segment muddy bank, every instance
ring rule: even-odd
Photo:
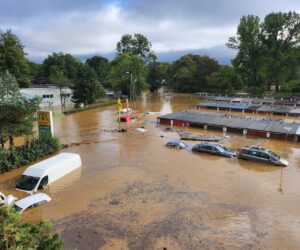
[[[281,211],[271,210],[262,219],[259,215],[265,209],[258,204],[250,204],[246,206],[241,206],[217,202],[206,192],[190,190],[185,183],[174,183],[166,177],[151,183],[134,182],[103,198],[93,200],[86,211],[74,215],[55,222],[56,228],[62,232],[68,249],[76,248],[81,249],[98,249],[109,246],[116,247],[121,241],[124,249],[192,249],[238,249],[279,248],[296,248],[300,242],[295,239],[283,244],[278,243],[282,240],[278,236],[277,227],[284,223],[290,228],[299,232],[300,219],[296,218],[281,218]],[[285,233],[285,228],[281,228],[282,238]]]

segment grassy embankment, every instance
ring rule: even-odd
[[[94,109],[107,106],[114,105],[114,104],[117,105],[117,100],[113,99],[109,99],[111,100],[107,100],[100,102],[95,103],[85,107],[77,108],[70,110],[64,112],[65,116],[66,115],[87,110]]]

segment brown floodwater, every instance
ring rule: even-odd
[[[83,163],[82,167],[54,183],[44,191],[52,197],[51,203],[23,212],[22,218],[26,221],[34,221],[40,218],[49,220],[53,223],[55,231],[62,233],[66,249],[235,249],[296,249],[300,247],[300,144],[275,140],[265,140],[261,138],[251,138],[236,134],[227,133],[222,142],[230,147],[237,148],[247,145],[260,145],[268,148],[285,157],[291,163],[288,167],[282,168],[264,164],[203,154],[198,154],[183,150],[169,149],[164,146],[168,140],[179,138],[176,132],[165,132],[155,123],[158,115],[193,107],[200,100],[188,95],[177,95],[170,93],[161,93],[154,95],[144,95],[137,104],[139,120],[128,125],[127,133],[112,132],[118,127],[117,118],[117,105],[73,114],[64,117],[54,118],[55,132],[61,139],[61,143],[69,146],[61,151],[80,153]],[[0,175],[0,191],[6,194],[12,193],[19,198],[26,196],[13,188],[16,180],[26,167]],[[222,132],[188,128],[180,128],[190,132],[223,135]],[[134,129],[143,125],[148,132],[142,133]],[[150,115],[144,115],[144,111],[150,111]],[[196,142],[187,142],[190,146]]]

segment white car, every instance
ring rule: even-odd
[[[12,195],[5,196],[1,191],[0,194],[0,205],[3,205],[10,206],[14,204],[14,202],[18,199]]]
[[[16,200],[15,204],[11,207],[16,210],[17,213],[22,214],[25,209],[38,206],[46,203],[50,201],[51,201],[51,197],[46,194],[42,193],[36,193],[38,194],[31,195],[27,197],[17,201]]]
[[[120,113],[121,114],[123,114],[132,113],[132,109],[130,108],[125,108],[121,110]]]

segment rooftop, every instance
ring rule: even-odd
[[[230,115],[222,113],[218,113],[204,112],[193,110],[186,110],[164,115],[157,118],[160,119],[176,120],[185,121],[195,125],[209,125],[224,126],[232,128],[247,129],[269,132],[285,134],[287,133],[292,134],[297,134],[297,131],[300,131],[300,123],[296,122],[287,122],[282,119],[263,118],[259,117],[251,116],[246,116]]]

